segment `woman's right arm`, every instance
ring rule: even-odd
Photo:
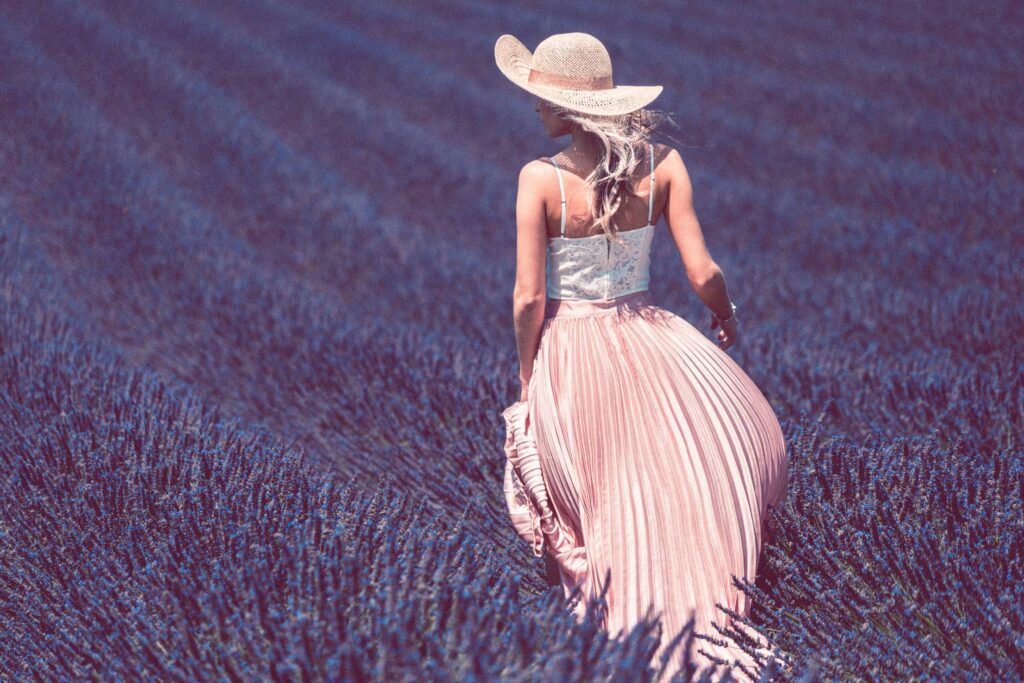
[[[666,220],[685,269],[690,285],[710,310],[721,319],[730,318],[732,311],[723,273],[708,251],[693,204],[691,182],[685,165],[677,150],[672,149],[660,165],[666,172],[662,175],[667,178],[668,196],[665,212]]]

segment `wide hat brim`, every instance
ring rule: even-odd
[[[500,71],[513,83],[531,93],[556,104],[578,112],[597,115],[624,115],[642,108],[657,98],[663,90],[663,86],[618,85],[603,90],[586,90],[540,85],[528,82],[532,61],[532,53],[521,41],[509,34],[501,35],[495,45],[495,60]]]

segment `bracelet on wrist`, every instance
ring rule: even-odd
[[[730,302],[731,312],[728,318],[722,318],[712,311],[712,314],[719,324],[733,321],[736,317],[736,311],[737,307],[735,303]]]

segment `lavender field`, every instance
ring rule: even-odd
[[[511,298],[514,276],[516,173],[527,160],[556,152],[566,140],[548,140],[528,95],[508,83],[493,64],[494,40],[512,32],[531,48],[552,32],[586,31],[609,45],[618,82],[665,85],[656,103],[676,121],[655,140],[678,148],[692,176],[697,214],[741,315],[739,342],[728,351],[767,395],[783,427],[791,455],[788,497],[771,515],[778,529],[762,554],[751,625],[777,643],[785,667],[760,671],[762,680],[1019,680],[1024,643],[1024,11],[1022,3],[672,3],[329,2],[325,0],[3,0],[0,17],[0,680],[558,680],[651,680],[655,623],[612,638],[589,621],[576,625],[539,561],[514,532],[502,493],[504,408],[519,396]],[[652,246],[652,296],[711,335],[663,221]],[[699,650],[703,639],[690,631],[679,645]]]

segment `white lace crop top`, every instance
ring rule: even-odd
[[[563,180],[557,162],[550,159],[556,170],[561,196],[560,236],[547,238],[546,295],[552,299],[609,299],[649,288],[650,248],[654,231],[652,226],[654,173],[653,145],[649,145],[651,161],[651,189],[649,195],[648,223],[641,228],[627,230],[617,233],[624,241],[620,244],[610,240],[602,233],[580,237],[568,237],[564,235],[566,204]]]

